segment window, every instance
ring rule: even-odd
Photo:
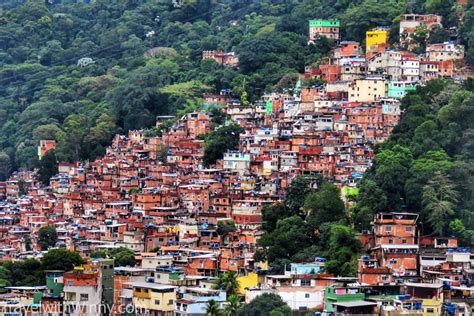
[[[386,232],[391,232],[392,231],[392,227],[390,226],[386,226],[385,229]]]
[[[434,313],[434,308],[427,308],[426,311],[428,313]]]
[[[170,299],[168,303],[168,305],[172,305],[174,303],[173,299]]]
[[[311,284],[311,280],[309,279],[302,279],[301,282],[301,286],[310,286]]]
[[[155,299],[154,302],[155,305],[160,305],[160,300]]]
[[[305,293],[305,298],[310,298],[310,294],[309,293]]]
[[[80,301],[85,302],[83,301],[88,301],[88,294],[80,294]]]
[[[405,226],[405,231],[408,232],[412,232],[413,231],[413,227],[409,226],[407,226],[406,228]]]

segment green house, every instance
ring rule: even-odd
[[[337,286],[333,285],[333,286],[326,287],[325,292],[325,301],[324,308],[325,312],[334,312],[335,310],[333,303],[350,302],[363,301],[365,298],[365,294],[361,292],[361,288],[355,287],[341,286]]]
[[[340,22],[337,20],[326,20],[318,19],[316,20],[310,20],[309,22],[309,26],[312,27],[324,27],[339,28],[340,26]]]
[[[64,286],[63,280],[63,276],[64,272],[62,271],[48,270],[50,271],[46,271],[46,285],[48,289],[48,293],[54,296],[59,296],[62,294]]]
[[[394,81],[390,81],[388,85],[388,97],[391,98],[401,99],[402,98],[410,91],[412,91],[416,90],[416,84],[413,82]]]

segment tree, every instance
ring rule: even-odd
[[[44,185],[48,185],[51,177],[57,174],[58,172],[58,164],[56,158],[55,151],[53,150],[49,150],[49,151],[45,153],[45,154],[39,162],[39,167],[37,175],[38,176],[38,180],[42,182]]]
[[[103,250],[95,250],[91,252],[90,257],[91,258],[96,258],[94,259],[101,258],[107,258],[107,251]]]
[[[223,312],[219,305],[215,300],[211,299],[207,301],[205,309],[206,309],[206,316],[222,316],[223,314]]]
[[[237,316],[240,309],[242,305],[240,299],[237,295],[230,295],[227,299],[228,303],[225,307],[225,315],[228,316]]]
[[[363,1],[359,1],[359,3],[348,7],[341,16],[341,22],[344,26],[343,30],[344,30],[343,38],[347,40],[353,40],[361,42],[365,39],[365,33],[372,28],[384,25],[391,25],[393,20],[401,14],[404,13],[405,7],[401,3],[390,1],[379,2],[374,0],[367,0]]]
[[[336,275],[341,275],[346,276],[355,275],[357,265],[355,264],[357,254],[360,249],[360,244],[353,230],[347,226],[338,224],[330,225],[329,239],[327,247],[327,254],[330,260],[326,264],[325,268],[328,273],[332,273]]]
[[[311,191],[311,187],[312,178],[305,176],[299,176],[292,181],[289,187],[285,198],[285,202],[289,209],[291,215],[297,215],[302,214],[302,207],[307,193]]]
[[[460,244],[463,245],[470,246],[472,243],[474,236],[474,231],[466,229],[465,225],[464,224],[461,219],[456,218],[449,223],[449,230],[457,237]]]
[[[225,272],[220,274],[214,286],[218,289],[224,290],[227,294],[227,296],[235,295],[237,292],[239,288],[239,283],[237,279],[237,275],[236,272],[232,271],[227,271]]]
[[[283,301],[279,295],[271,293],[263,293],[252,300],[250,303],[243,306],[239,314],[245,316],[270,316],[272,311],[281,312],[286,316],[291,314],[291,310],[287,304]]]
[[[8,270],[7,274],[9,283],[13,286],[31,286],[40,285],[44,284],[44,276],[43,269],[40,262],[35,259],[26,259],[21,261],[15,262],[5,262],[2,266]]]
[[[21,177],[18,181],[17,186],[18,184],[18,192],[19,196],[24,196],[28,194],[28,186],[26,181],[22,178]]]
[[[208,166],[208,165],[216,163],[217,160],[223,158],[223,155],[226,151],[238,148],[240,134],[245,130],[234,123],[229,125],[223,126],[212,132],[204,136],[205,142],[205,150],[203,159],[204,165]]]
[[[114,259],[114,262],[115,266],[135,266],[136,263],[134,251],[128,248],[122,247],[118,247],[120,248],[115,248],[110,250],[109,252],[109,256]]]
[[[41,265],[44,270],[57,270],[68,271],[72,269],[76,266],[81,265],[83,261],[80,255],[76,252],[69,251],[60,247],[59,249],[53,249],[49,251],[42,257],[41,261]]]
[[[459,195],[451,181],[448,177],[440,172],[435,172],[433,177],[423,188],[422,198],[423,212],[424,217],[425,217],[435,233],[441,236],[445,233],[450,221],[450,218],[455,214],[455,210]]]
[[[263,229],[268,232],[272,232],[276,227],[278,220],[288,217],[292,215],[288,207],[283,203],[278,202],[271,205],[265,205],[262,213]]]
[[[406,181],[405,185],[406,199],[408,206],[414,209],[421,210],[422,193],[424,185],[432,178],[437,171],[447,174],[453,167],[454,165],[450,160],[449,156],[442,150],[438,150],[434,151],[428,151],[417,159],[413,161],[409,171],[411,176]]]
[[[217,233],[222,236],[225,236],[231,232],[235,231],[236,229],[236,227],[235,222],[230,220],[231,221],[219,221],[217,226]]]
[[[266,233],[258,240],[257,245],[263,249],[255,254],[260,258],[255,258],[256,261],[262,261],[262,259],[267,259],[275,270],[282,272],[284,264],[291,261],[298,253],[311,246],[312,238],[314,234],[308,227],[308,226],[300,216],[294,216],[278,220],[275,230],[270,233]],[[291,243],[287,242],[291,239]]]
[[[369,226],[374,214],[388,210],[387,209],[387,197],[385,191],[381,189],[377,183],[371,178],[368,173],[364,178],[358,182],[359,193],[357,197],[357,206],[354,210],[354,222],[357,227],[366,229],[370,227]]]
[[[407,148],[396,144],[392,149],[384,149],[377,153],[375,160],[376,167],[375,174],[375,181],[384,192],[387,192],[387,207],[394,210],[400,208],[400,202],[405,196],[405,192],[404,188],[405,182],[409,177],[409,171],[413,159],[411,151]]]
[[[412,42],[416,45],[415,52],[424,52],[426,49],[426,43],[429,33],[429,31],[425,25],[421,25],[416,27],[414,32],[411,36],[411,38]]]
[[[27,251],[31,251],[32,249],[32,241],[30,237],[29,236],[24,239],[25,245],[25,250]]]
[[[57,125],[53,124],[45,124],[37,127],[33,130],[32,134],[33,138],[35,141],[46,140],[55,140],[57,134],[60,130],[60,129]]]
[[[51,247],[55,246],[55,245],[58,240],[57,232],[55,227],[53,226],[47,226],[45,227],[41,227],[38,233],[38,245],[40,245],[41,249],[42,250],[46,250]]]
[[[4,266],[0,266],[0,293],[6,293],[7,290],[4,288],[11,285],[10,279],[11,279],[10,271],[6,268]]]
[[[443,27],[441,26],[435,25],[429,32],[429,42],[432,43],[442,43],[450,40],[450,36],[448,31]]]
[[[340,190],[333,184],[324,181],[319,191],[307,194],[304,200],[303,208],[307,214],[307,220],[310,225],[315,228],[325,222],[332,222],[337,221],[343,218],[345,209],[344,203],[340,197]]]
[[[5,181],[8,177],[10,175],[11,169],[12,166],[10,157],[6,152],[2,151],[0,153],[0,179],[1,181]]]
[[[248,99],[248,93],[244,90],[241,95],[240,99],[242,107],[243,106],[249,106],[250,103]]]

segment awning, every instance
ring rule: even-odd
[[[344,307],[346,308],[359,307],[370,306],[374,306],[378,303],[366,301],[360,300],[358,301],[340,302],[331,303],[333,304],[331,305]]]

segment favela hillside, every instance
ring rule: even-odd
[[[0,9],[0,316],[425,316],[468,316],[474,314],[474,0],[461,0],[1,0]]]

